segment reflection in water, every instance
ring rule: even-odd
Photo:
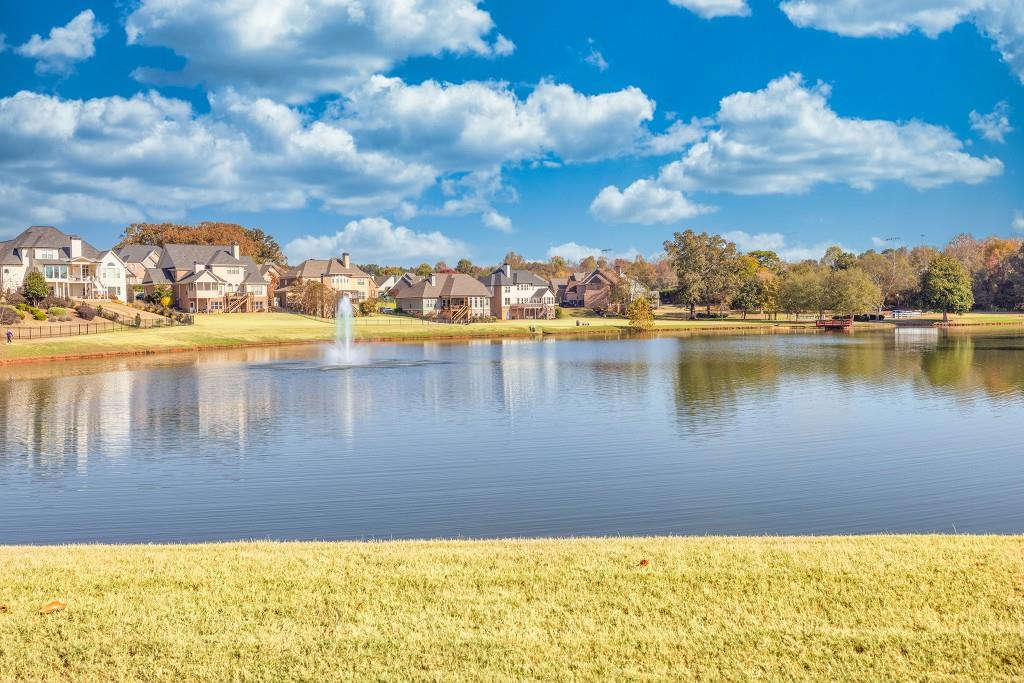
[[[0,542],[205,540],[254,537],[317,538],[643,533],[819,533],[900,530],[1024,531],[1024,469],[1019,451],[1019,424],[1024,415],[1024,335],[900,331],[894,334],[667,337],[630,341],[484,341],[375,346],[363,367],[323,368],[317,348],[262,349],[195,355],[0,368],[0,480]]]

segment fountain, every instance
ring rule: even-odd
[[[339,299],[336,311],[336,336],[334,345],[328,349],[327,358],[332,364],[348,366],[360,364],[363,356],[357,349],[353,348],[352,335],[353,305],[348,295],[344,295]]]

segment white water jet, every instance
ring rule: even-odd
[[[352,345],[353,305],[348,295],[344,295],[339,299],[336,311],[336,336],[334,345],[327,352],[328,359],[334,364],[343,365],[356,365],[362,361],[361,354]]]

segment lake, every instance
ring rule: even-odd
[[[963,334],[922,328],[883,332],[665,336],[646,338],[367,345],[365,367],[326,367],[323,347],[297,347],[0,367],[0,543],[177,542],[241,539],[336,539],[683,534],[840,534],[886,532],[1024,533],[1024,335],[1014,332]]]

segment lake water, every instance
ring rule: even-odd
[[[325,368],[321,346],[0,368],[0,543],[200,541],[255,538],[314,539],[548,536],[640,534],[836,534],[882,532],[1024,532],[1024,336],[1014,333],[970,335],[921,330],[879,333],[659,337],[640,340],[492,341],[369,346],[367,367]]]

